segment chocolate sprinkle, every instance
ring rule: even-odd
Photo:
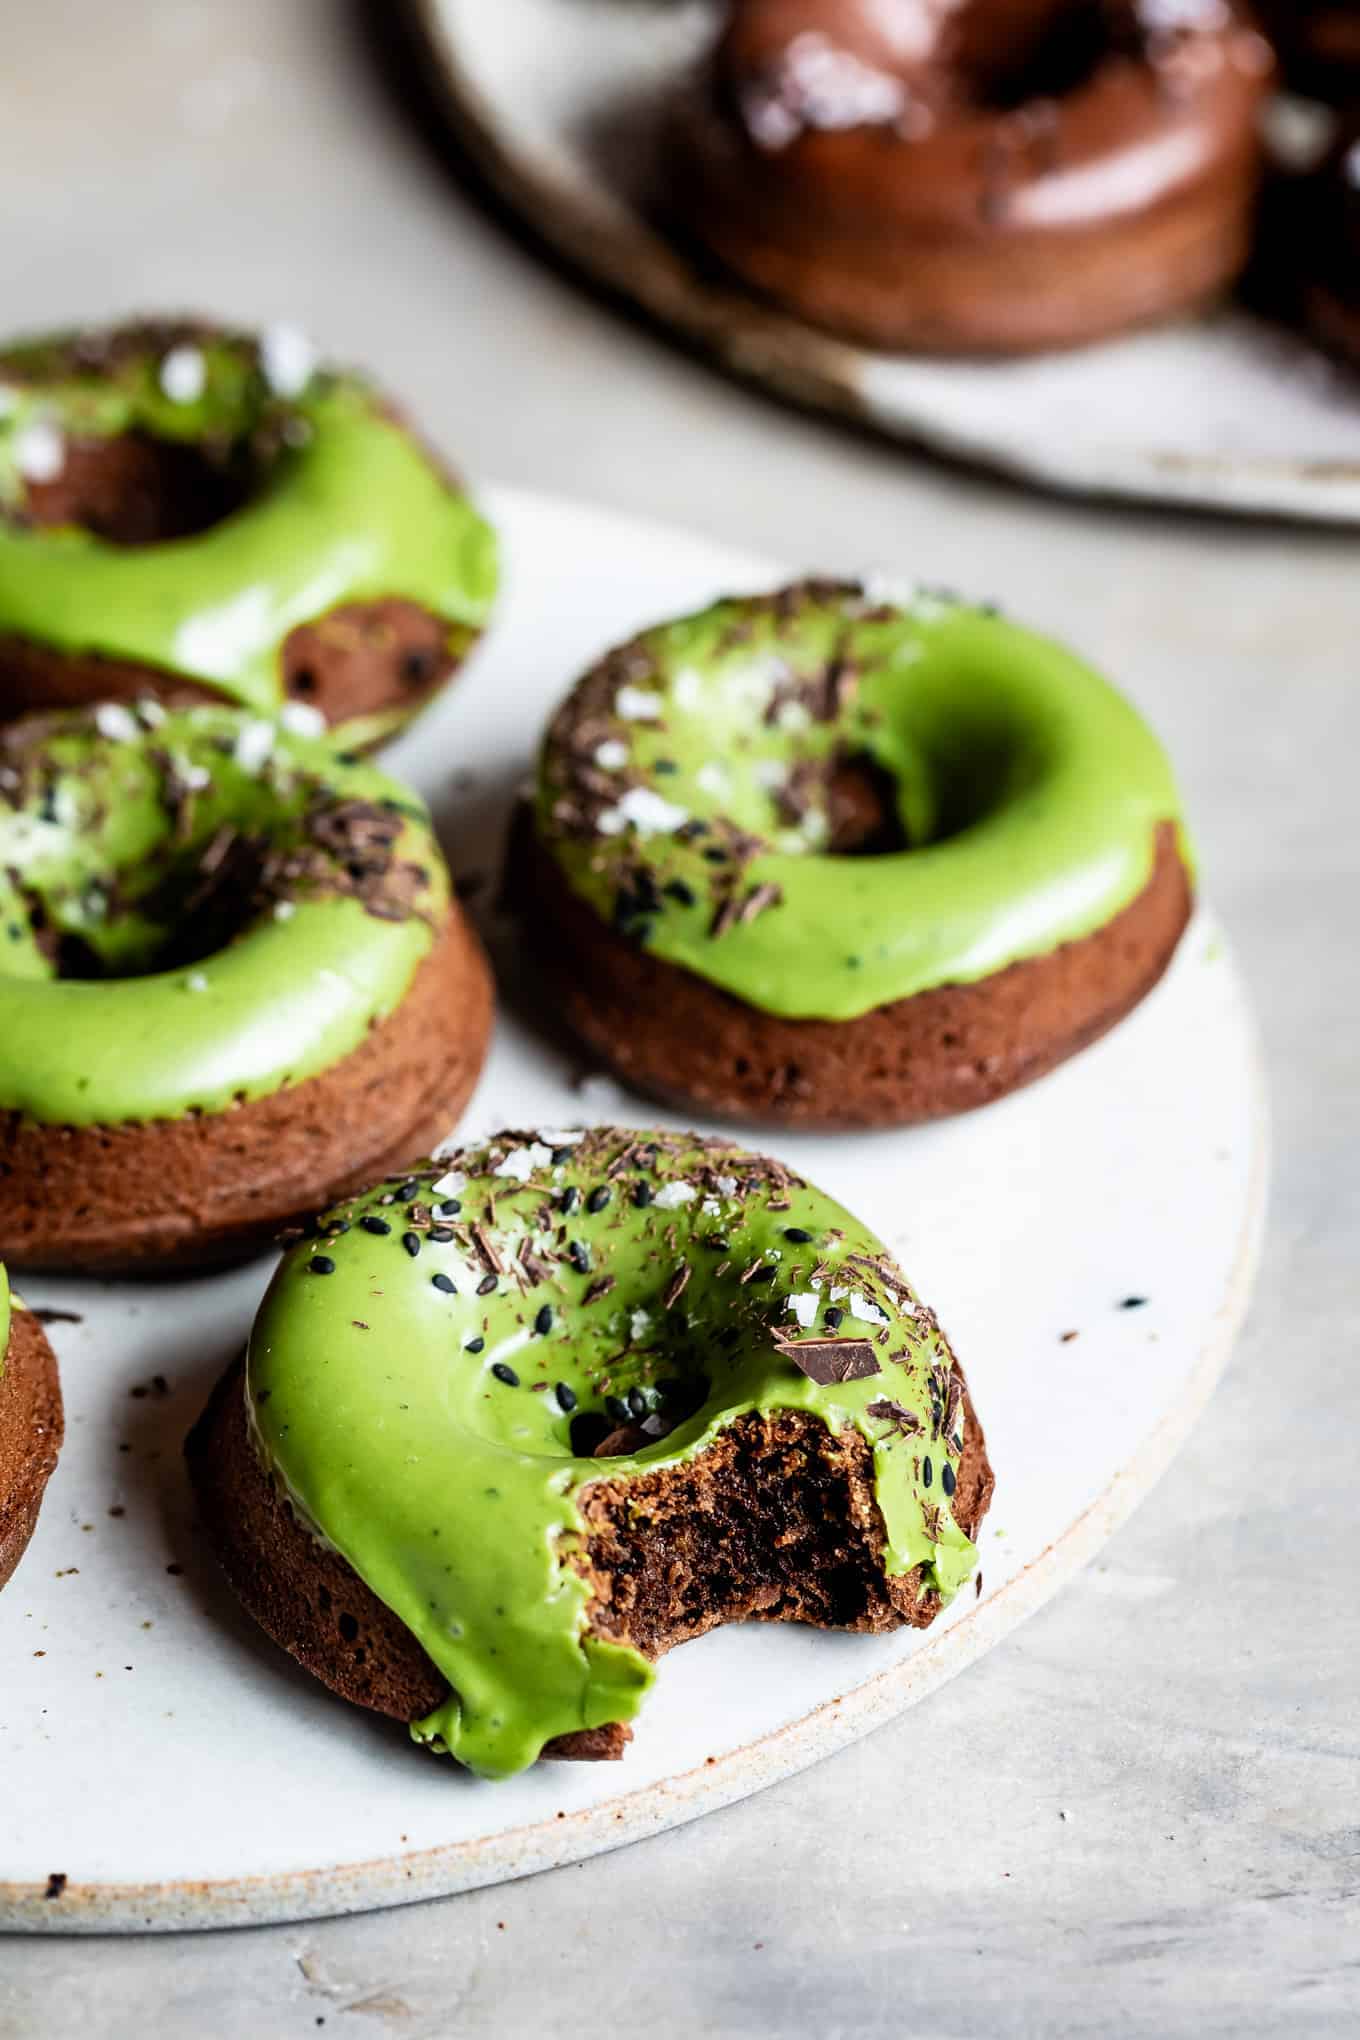
[[[789,1359],[814,1383],[825,1386],[870,1377],[881,1371],[872,1343],[867,1339],[847,1338],[778,1343],[777,1349],[781,1356]]]

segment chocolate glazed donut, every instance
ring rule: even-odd
[[[812,322],[875,347],[978,353],[1014,352],[1075,345],[1179,312],[1210,297],[1238,274],[1246,258],[1260,155],[1256,117],[1272,73],[1270,52],[1237,0],[825,0],[737,0],[699,89],[674,124],[675,203],[684,221],[733,271]]]

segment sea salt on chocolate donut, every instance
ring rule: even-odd
[[[1271,78],[1271,52],[1235,0],[738,0],[699,85],[674,120],[669,201],[682,220],[734,272],[814,323],[879,348],[991,353],[1069,346],[1186,310],[1223,288],[1245,264],[1260,157],[1256,119]]]

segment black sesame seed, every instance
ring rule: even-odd
[[[639,1387],[633,1387],[628,1392],[626,1399],[629,1415],[636,1419],[643,1417],[648,1413],[648,1400]]]
[[[834,1330],[838,1328],[844,1319],[844,1311],[838,1306],[833,1305],[828,1307],[824,1314],[824,1321],[828,1329]]]
[[[492,1273],[488,1273],[478,1283],[476,1292],[477,1296],[485,1296],[495,1292],[497,1285],[497,1277]]]
[[[413,1258],[417,1256],[421,1249],[421,1242],[418,1234],[410,1230],[402,1235],[402,1244],[407,1253]]]
[[[432,1242],[443,1244],[451,1242],[454,1237],[452,1229],[445,1226],[433,1226],[430,1231],[429,1237]]]
[[[696,904],[696,896],[690,886],[683,880],[675,879],[667,882],[663,888],[665,895],[680,905],[688,907]]]
[[[612,1192],[608,1186],[602,1185],[591,1191],[586,1201],[586,1210],[595,1215],[604,1210],[610,1201]]]
[[[420,1187],[418,1181],[412,1178],[403,1183],[397,1193],[399,1200],[405,1202],[411,1202],[418,1196]]]
[[[431,1277],[432,1286],[446,1294],[457,1294],[456,1286],[451,1277],[441,1271]]]
[[[651,1187],[644,1179],[634,1185],[631,1195],[633,1204],[639,1208],[646,1208],[652,1203],[653,1195]]]
[[[459,1215],[462,1209],[460,1200],[452,1198],[444,1201],[436,1207],[441,1216],[451,1217]]]
[[[569,1185],[562,1192],[558,1201],[558,1210],[565,1215],[569,1215],[575,1211],[579,1202],[579,1191],[576,1185]]]
[[[577,1396],[570,1386],[564,1382],[558,1382],[555,1386],[555,1393],[559,1406],[564,1413],[570,1414],[576,1409],[578,1400]]]
[[[952,1467],[946,1462],[942,1469],[941,1480],[943,1491],[947,1497],[952,1497],[956,1488],[956,1476]]]
[[[568,1255],[573,1267],[580,1273],[588,1273],[592,1265],[590,1250],[583,1241],[571,1241],[568,1246]]]
[[[784,1237],[791,1242],[799,1244],[806,1244],[812,1241],[813,1235],[805,1229],[797,1226],[791,1226],[784,1229]]]
[[[630,1414],[628,1403],[624,1398],[616,1395],[610,1395],[605,1398],[605,1409],[608,1416],[618,1423],[626,1422],[629,1418]]]
[[[545,1336],[551,1331],[554,1320],[554,1313],[551,1305],[545,1303],[538,1311],[534,1320],[534,1332],[540,1336]]]
[[[666,758],[658,758],[653,761],[652,770],[658,775],[670,775],[676,773],[678,769],[676,761]]]
[[[308,1264],[308,1271],[320,1275],[328,1275],[335,1272],[336,1262],[327,1255],[315,1255]]]
[[[551,1155],[551,1162],[553,1166],[562,1166],[571,1160],[573,1151],[572,1146],[560,1146],[553,1149]]]
[[[324,1236],[333,1238],[347,1233],[351,1228],[349,1220],[341,1218],[327,1221],[322,1229]]]
[[[360,1221],[361,1228],[372,1234],[379,1235],[386,1235],[390,1233],[391,1227],[387,1221],[373,1214],[363,1215]]]
[[[750,1279],[753,1284],[760,1284],[773,1279],[777,1271],[775,1263],[765,1263],[756,1269]]]
[[[464,1350],[471,1354],[480,1354],[485,1348],[485,1338],[479,1335],[466,1342]]]
[[[714,864],[720,864],[727,861],[727,851],[717,846],[711,846],[703,850],[702,855],[705,860]]]
[[[1147,1297],[1137,1296],[1128,1296],[1121,1301],[1120,1308],[1124,1310],[1131,1310],[1145,1307],[1148,1301]]]
[[[520,1378],[514,1369],[505,1362],[497,1362],[492,1364],[491,1371],[494,1376],[505,1385],[517,1388],[520,1384]]]
[[[930,1456],[926,1455],[922,1462],[922,1478],[924,1486],[928,1488],[933,1484],[933,1465]]]

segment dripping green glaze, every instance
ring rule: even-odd
[[[286,403],[270,394],[257,343],[234,335],[192,336],[204,369],[202,394],[190,402],[173,402],[161,384],[167,341],[119,349],[99,371],[80,369],[69,336],[10,348],[0,360],[0,629],[67,654],[94,653],[187,677],[259,712],[276,713],[281,699],[280,651],[290,630],[342,604],[394,596],[421,604],[447,621],[451,642],[469,642],[485,625],[497,584],[495,536],[464,495],[450,485],[362,381],[319,371]],[[35,422],[77,439],[138,432],[167,440],[243,450],[265,437],[272,455],[244,505],[202,533],[161,543],[121,547],[80,529],[23,528],[20,448]]]
[[[943,984],[972,981],[1096,931],[1138,894],[1151,876],[1158,824],[1181,820],[1176,786],[1160,744],[1130,704],[1073,654],[1002,619],[943,597],[918,597],[908,606],[873,600],[859,584],[803,584],[770,597],[730,601],[649,631],[588,673],[554,720],[540,758],[535,827],[577,895],[660,958],[694,973],[760,1010],[787,1017],[846,1020]],[[841,756],[871,760],[892,782],[906,849],[861,857],[827,854],[827,767]]]
[[[950,1515],[941,1471],[959,1452],[931,1421],[952,1357],[931,1313],[917,1303],[872,1233],[821,1192],[724,1141],[600,1129],[585,1135],[507,1134],[338,1207],[281,1262],[249,1338],[246,1394],[260,1452],[302,1514],[413,1633],[450,1685],[451,1697],[412,1733],[489,1777],[528,1766],[554,1735],[632,1718],[654,1674],[640,1653],[587,1634],[587,1586],[566,1559],[583,1528],[575,1497],[588,1482],[688,1462],[743,1411],[810,1410],[835,1431],[855,1426],[872,1443],[887,1574],[924,1566],[923,1581],[947,1599],[974,1570],[976,1550]],[[584,1413],[634,1389],[664,1409],[677,1381],[692,1391],[677,1429],[632,1457],[584,1458],[573,1455],[570,1396]],[[879,1375],[831,1386],[817,1386],[776,1345],[775,1337],[829,1336],[831,1299],[846,1314],[838,1335],[882,1340]],[[912,1413],[922,1430],[912,1438],[868,1410],[885,1396]],[[772,1281],[741,1280],[754,1262],[773,1266]],[[934,1453],[934,1486],[924,1486],[923,1452]],[[691,1275],[668,1309],[678,1267]]]
[[[230,710],[207,706],[167,714],[151,703],[15,724],[0,736],[0,1107],[51,1124],[91,1125],[219,1111],[330,1067],[359,1045],[371,1025],[401,1002],[448,906],[448,877],[421,802],[376,767],[340,759],[330,744]],[[232,834],[270,862],[244,921],[215,953],[170,969],[159,966],[167,946],[183,939],[188,903],[214,853]],[[376,810],[390,833],[392,882],[400,881],[397,918],[380,918],[346,888],[345,866],[316,834],[354,802]],[[81,957],[80,976],[59,976],[54,943]]]

